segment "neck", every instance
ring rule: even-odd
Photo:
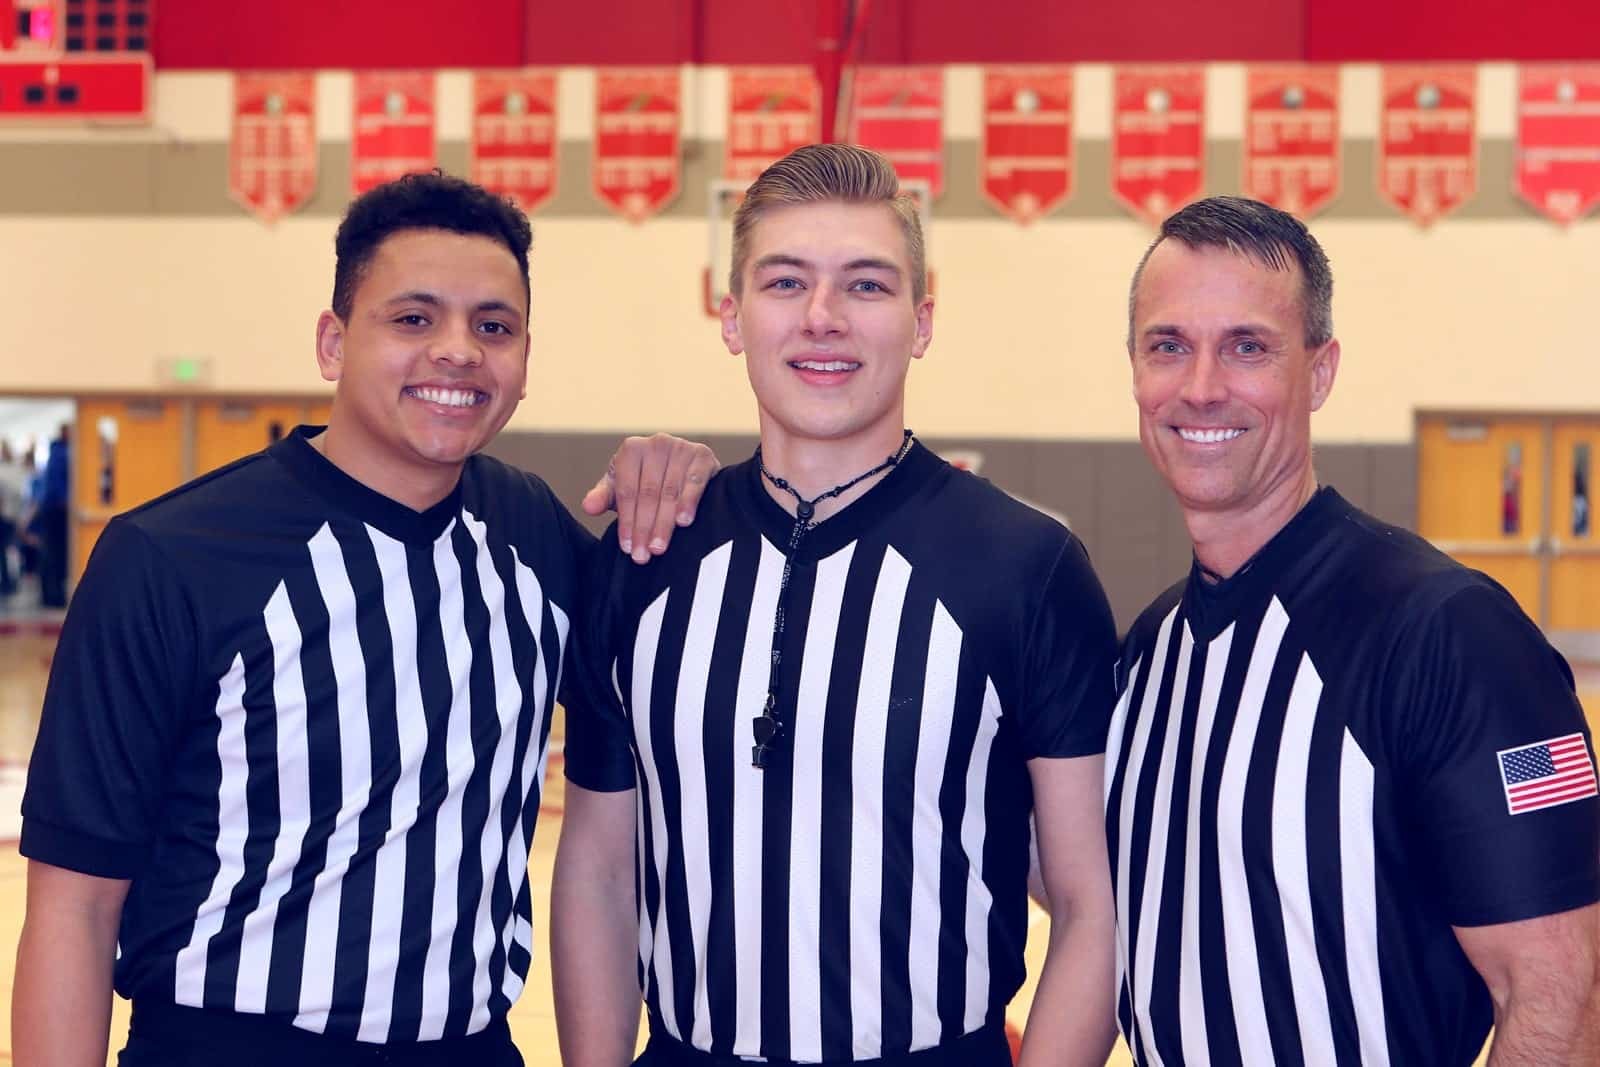
[[[890,433],[878,433],[848,440],[796,442],[778,434],[762,433],[761,463],[771,477],[763,476],[761,480],[766,492],[792,516],[796,516],[799,503],[793,494],[777,486],[772,478],[781,478],[807,501],[815,501],[810,523],[819,523],[843,510],[889,474],[890,467],[872,474],[834,496],[818,499],[822,495],[878,467],[890,456],[902,456],[902,449],[908,450],[904,429],[895,429]]]
[[[1195,558],[1204,569],[1224,579],[1232,576],[1293,519],[1318,490],[1314,471],[1308,467],[1303,474],[1285,487],[1285,491],[1274,494],[1245,510],[1220,512],[1185,509],[1184,518],[1193,545]]]
[[[449,496],[460,477],[462,466],[445,466],[436,471],[432,469],[400,472],[376,467],[362,462],[358,451],[347,447],[334,421],[324,432],[308,439],[308,443],[345,474],[371,489],[419,513],[425,511]]]

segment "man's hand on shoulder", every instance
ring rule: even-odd
[[[708,446],[661,433],[652,436],[624,438],[606,471],[584,498],[581,505],[587,514],[599,515],[614,508],[618,515],[619,548],[638,564],[664,552],[676,527],[690,525],[708,481],[721,465]]]

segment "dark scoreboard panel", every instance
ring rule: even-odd
[[[154,0],[0,0],[0,124],[57,123],[80,121],[141,122],[148,120],[152,91],[150,46]]]

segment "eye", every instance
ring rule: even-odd
[[[399,325],[414,327],[427,325],[428,321],[426,317],[419,313],[406,313],[396,317],[393,321]]]
[[[492,334],[505,335],[512,335],[516,331],[509,325],[499,321],[489,320],[479,324],[479,329]]]
[[[1182,349],[1177,341],[1169,339],[1155,341],[1151,348],[1152,353],[1164,355],[1175,355],[1181,353]]]
[[[851,287],[860,291],[872,293],[882,293],[886,294],[890,293],[889,288],[879,281],[872,279],[858,279]]]
[[[767,284],[766,289],[785,291],[795,291],[803,288],[799,280],[792,277],[781,277],[773,280]]]
[[[1240,339],[1235,346],[1236,354],[1244,356],[1258,356],[1266,353],[1266,349],[1260,342],[1250,339]]]

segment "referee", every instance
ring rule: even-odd
[[[551,710],[561,686],[589,538],[540,480],[477,454],[506,422],[524,392],[528,351],[528,222],[517,208],[473,185],[439,175],[415,175],[375,189],[353,203],[338,232],[333,305],[318,321],[318,365],[337,386],[328,428],[302,427],[282,441],[109,522],[64,622],[23,801],[22,853],[29,858],[27,913],[19,950],[13,1011],[16,1060],[34,1067],[105,1063],[112,987],[134,1001],[124,1067],[148,1065],[520,1064],[504,1018],[530,966],[532,909],[525,869],[541,792]],[[676,450],[689,495],[715,462],[687,445]],[[641,450],[618,461],[618,495],[633,495]]]
[[[1149,607],[1129,631],[1120,664],[1122,691],[1108,742],[1108,833],[1117,895],[1119,1020],[1138,1064],[1467,1065],[1494,1024],[1494,1065],[1600,1064],[1600,817],[1592,745],[1566,664],[1500,586],[1316,485],[1309,420],[1331,392],[1341,353],[1331,328],[1331,270],[1315,238],[1294,218],[1258,202],[1222,196],[1191,205],[1167,220],[1133,279],[1129,344],[1143,448],[1178,499],[1195,549],[1192,572]]]
[[[642,983],[652,1035],[642,1063],[667,1067],[762,1062],[984,1067],[1010,1063],[1003,1011],[1023,979],[1030,808],[1036,807],[1044,881],[1058,913],[1023,1046],[1024,1063],[1103,1064],[1113,1036],[1111,898],[1098,812],[1115,651],[1110,611],[1081,545],[1065,528],[938,458],[904,429],[905,373],[932,338],[918,214],[882,155],[846,145],[809,145],[774,164],[749,189],[735,217],[732,295],[722,305],[723,339],[743,359],[759,409],[760,450],[711,480],[696,523],[645,569],[598,556],[584,658],[594,707],[568,717],[566,813],[553,890],[552,947],[562,1054],[568,1067],[617,1067],[632,1059]]]

